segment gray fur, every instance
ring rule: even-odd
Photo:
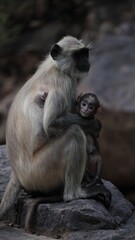
[[[18,93],[11,107],[8,118],[7,125],[6,137],[8,153],[12,168],[12,175],[0,205],[0,216],[1,218],[12,205],[22,185],[27,191],[40,191],[45,193],[54,189],[63,184],[65,185],[64,194],[64,200],[67,201],[84,196],[85,198],[86,194],[81,189],[80,185],[85,170],[86,158],[86,138],[79,126],[71,126],[61,135],[57,137],[57,130],[54,138],[50,137],[54,130],[52,126],[56,119],[71,110],[72,104],[76,98],[76,92],[78,83],[81,81],[85,74],[78,71],[74,68],[74,62],[72,61],[71,52],[75,50],[83,48],[84,44],[75,38],[69,36],[62,39],[58,44],[62,47],[63,51],[56,61],[52,59],[51,54],[48,55],[32,78],[28,80]],[[39,92],[48,93],[48,95],[44,105],[39,103],[38,98]]]

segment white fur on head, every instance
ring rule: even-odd
[[[64,47],[64,51],[69,50],[67,51],[72,50],[70,51],[74,50],[78,50],[80,47],[80,49],[84,47],[85,47],[85,46],[82,41],[77,39],[77,38],[71,36],[67,36],[63,38],[58,42],[58,45],[62,47],[63,49]]]
[[[62,73],[69,75],[74,79],[81,79],[86,76],[86,73],[83,72],[83,73],[79,71],[76,69],[74,60],[72,56],[72,53],[75,51],[85,47],[85,46],[82,41],[77,39],[74,37],[70,36],[66,36],[57,43],[62,49],[62,51],[58,57],[56,61],[58,67]]]

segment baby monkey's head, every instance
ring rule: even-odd
[[[82,95],[82,93],[77,99],[77,110],[78,114],[79,114],[83,117],[87,118],[91,117],[95,117],[94,116],[97,112],[101,110],[101,105],[96,95],[91,93],[87,93]]]

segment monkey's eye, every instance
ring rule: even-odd
[[[90,104],[89,107],[90,110],[93,110],[94,108],[94,106]]]
[[[87,103],[86,102],[82,102],[81,104],[83,107],[87,106]]]

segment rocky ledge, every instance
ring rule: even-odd
[[[112,201],[110,206],[107,210],[101,203],[94,200],[77,200],[67,203],[40,204],[37,210],[36,216],[33,227],[36,234],[40,235],[44,235],[43,239],[52,239],[79,240],[84,239],[99,240],[131,239],[129,240],[135,239],[135,232],[134,228],[135,220],[135,215],[134,206],[128,201],[124,197],[116,187],[110,182],[104,181],[105,186],[111,191],[112,195]],[[3,221],[6,223],[1,223],[0,228],[0,239],[6,239],[6,231],[8,236],[11,232],[13,235],[13,239],[18,239],[17,236],[22,239],[42,239],[41,236],[34,235],[32,238],[30,234],[26,234],[24,230],[20,229],[16,229],[14,226],[18,223],[20,227],[24,228],[24,225],[27,211],[29,207],[33,201],[25,192],[21,192],[16,203],[14,208],[11,209],[5,217]],[[9,165],[6,149],[6,146],[0,146],[0,199],[2,196],[5,188],[10,176],[11,169]],[[13,227],[10,226],[6,227],[7,222],[13,223]]]

